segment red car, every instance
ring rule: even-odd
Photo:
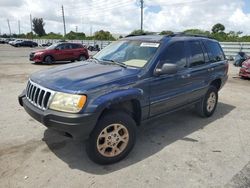
[[[30,57],[30,61],[34,61],[36,63],[43,63],[51,64],[56,61],[69,61],[74,62],[75,60],[82,61],[83,61],[89,58],[88,50],[85,48],[84,48],[82,44],[74,43],[58,43],[54,44],[45,49],[36,51],[35,52],[31,52]]]
[[[249,59],[245,61],[244,61],[240,70],[239,75],[240,76],[246,78],[250,78],[250,59]]]

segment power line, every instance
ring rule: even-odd
[[[111,9],[119,7],[122,7],[124,5],[131,5],[132,1],[130,2],[122,2],[118,1],[118,2],[111,4],[111,6],[107,5],[107,2],[104,3],[106,4],[97,3],[93,4],[94,6],[89,5],[88,7],[83,7],[81,3],[81,5],[77,5],[73,4],[75,5],[66,9],[69,10],[73,10],[75,11],[77,7],[77,10],[82,10],[80,11],[86,12],[90,11],[91,12],[92,10],[99,11],[99,10],[102,11],[106,10],[111,8]]]
[[[63,19],[64,31],[64,36],[66,36],[66,27],[65,22],[64,9],[63,4],[62,6],[62,15]]]

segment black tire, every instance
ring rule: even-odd
[[[211,85],[208,90],[204,97],[202,98],[200,102],[196,104],[196,110],[198,114],[202,117],[208,117],[212,116],[216,109],[218,101],[218,89],[214,86]],[[213,101],[210,103],[208,102]],[[212,96],[216,97],[214,98]],[[211,97],[212,97],[213,98],[209,98]],[[211,104],[212,102],[212,106]]]
[[[83,55],[80,55],[78,59],[78,61],[85,61],[86,59],[87,58]]]
[[[111,111],[103,115],[97,123],[96,127],[92,132],[86,144],[86,151],[90,159],[95,162],[99,164],[111,164],[117,162],[121,160],[127,156],[134,146],[136,139],[136,124],[132,117],[126,113],[121,111]],[[120,137],[120,130],[116,132],[111,130],[113,125],[117,125],[123,128],[125,127],[124,131],[122,136],[126,136],[126,142],[122,142],[124,141]],[[101,147],[103,146],[100,144],[105,144],[106,149],[103,149],[104,155],[98,150],[98,146]],[[104,130],[107,130],[107,137],[101,139],[99,136],[103,135]],[[106,152],[107,155],[113,151],[114,153],[119,152],[114,156],[104,156]],[[118,133],[119,135],[120,141],[114,140],[118,138],[111,134],[114,133]],[[120,147],[123,149],[115,150]],[[105,143],[99,143],[103,141]],[[111,131],[108,132],[109,128]],[[111,149],[115,147],[116,149]]]
[[[51,56],[46,56],[44,59],[44,63],[48,64],[52,64],[54,61],[53,57]]]

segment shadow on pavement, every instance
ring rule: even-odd
[[[143,160],[155,154],[163,149],[167,146],[176,141],[181,139],[196,142],[198,141],[196,140],[184,137],[198,130],[203,128],[213,122],[222,118],[237,107],[222,103],[218,103],[217,109],[215,113],[212,117],[208,118],[201,118],[195,114],[194,109],[190,108],[168,115],[162,117],[149,122],[139,127],[137,142],[134,148],[127,158],[118,163],[112,165],[104,166],[98,165],[89,160],[85,151],[85,146],[84,142],[75,141],[60,135],[52,130],[46,130],[43,139],[48,146],[51,151],[59,158],[69,165],[70,168],[82,170],[94,174],[106,174],[111,173],[118,170],[134,164]]]

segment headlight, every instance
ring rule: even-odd
[[[43,52],[36,52],[35,55],[39,55],[38,56],[43,54]]]
[[[64,112],[75,113],[79,112],[84,106],[86,102],[87,98],[85,95],[78,95],[63,93],[57,92],[54,96],[50,105],[49,108],[55,110]]]
[[[247,66],[243,65],[242,64],[242,68],[247,68]]]

